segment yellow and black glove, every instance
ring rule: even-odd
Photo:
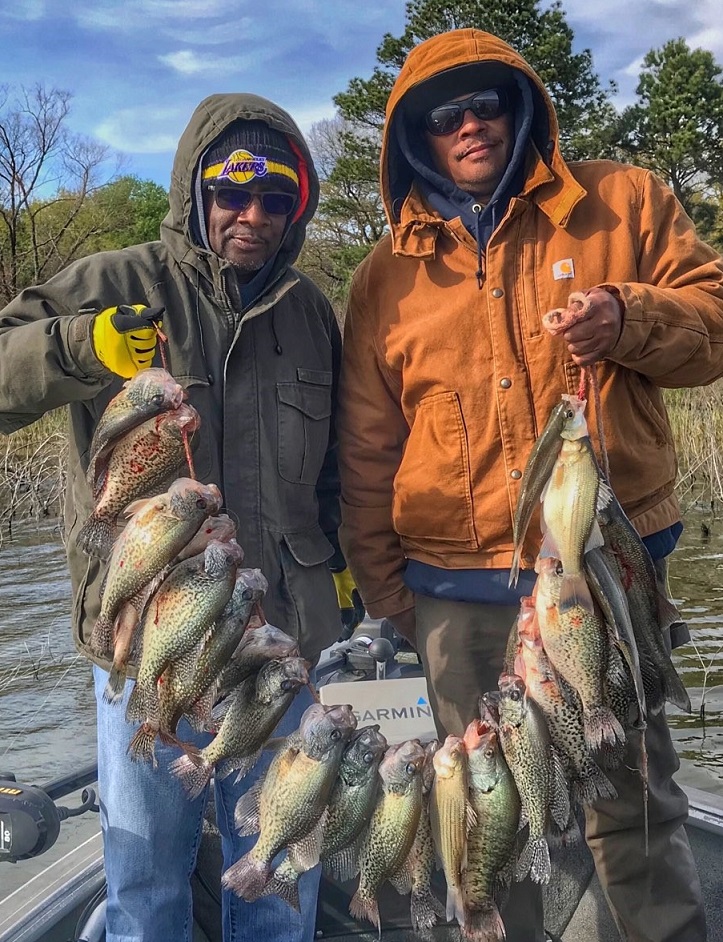
[[[332,573],[336,589],[343,627],[342,632],[342,637],[347,640],[352,634],[354,630],[364,619],[366,612],[360,595],[349,569],[345,567],[342,571]]]
[[[106,308],[96,315],[92,329],[92,338],[96,356],[108,369],[126,379],[131,379],[140,371],[152,365],[157,342],[157,328],[162,328],[161,316],[164,309],[157,307],[148,307],[142,304],[135,304]]]

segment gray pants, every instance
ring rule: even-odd
[[[619,793],[615,801],[600,801],[586,811],[586,839],[594,859],[596,870],[622,938],[631,942],[703,942],[707,939],[700,881],[683,826],[688,814],[687,797],[671,778],[680,766],[664,716],[650,717],[647,735],[649,770],[649,856],[645,855],[641,776],[627,767],[640,765],[635,742],[629,743],[627,763],[608,775]],[[518,613],[518,607],[449,602],[416,595],[417,643],[429,688],[429,696],[439,735],[462,735],[469,722],[478,714],[478,697],[486,691],[495,690],[504,662],[510,629]],[[507,928],[507,942],[542,942],[542,898],[539,888],[526,881],[515,885],[502,915]]]

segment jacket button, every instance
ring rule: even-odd
[[[517,469],[513,469],[510,473],[510,477],[515,480],[519,480],[522,476],[522,472],[521,471]]]
[[[511,387],[512,383],[511,379],[506,377],[505,377],[500,380],[500,386],[504,389],[508,389]]]
[[[491,292],[492,296],[497,299],[501,298],[505,295],[503,289],[499,288],[494,288]]]

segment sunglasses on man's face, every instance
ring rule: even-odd
[[[237,188],[209,186],[209,190],[212,191],[216,204],[222,209],[240,213],[248,209],[255,197],[258,197],[265,213],[269,215],[289,216],[295,208],[297,200],[295,195],[283,192],[260,192],[256,193],[243,189]]]
[[[463,124],[465,112],[470,109],[479,120],[493,120],[507,113],[509,105],[507,93],[502,88],[493,88],[478,92],[463,100],[446,103],[428,111],[425,116],[425,126],[429,133],[435,136],[442,136],[450,134],[458,130]]]

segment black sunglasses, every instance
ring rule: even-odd
[[[257,195],[265,213],[269,215],[289,216],[297,204],[297,199],[295,195],[283,192],[261,192],[255,193],[245,189],[209,185],[208,189],[213,193],[216,204],[223,209],[239,213],[247,210]]]
[[[481,120],[493,120],[507,113],[509,106],[509,101],[507,93],[504,88],[493,88],[478,92],[463,100],[447,103],[434,108],[427,112],[424,119],[426,128],[433,136],[442,136],[450,134],[458,130],[462,126],[465,111],[471,110],[476,117]]]

